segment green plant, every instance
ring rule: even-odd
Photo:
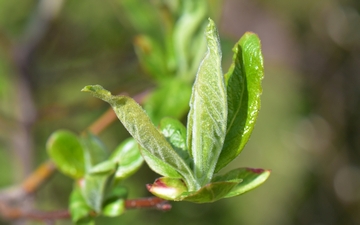
[[[221,50],[217,31],[214,22],[210,20],[206,30],[206,37],[208,49],[203,60],[200,65],[192,91],[187,128],[175,119],[166,118],[160,122],[160,129],[156,128],[142,108],[132,99],[126,96],[114,96],[108,91],[97,85],[87,86],[82,90],[88,92],[110,104],[121,122],[141,147],[140,151],[148,165],[156,172],[163,176],[147,187],[150,192],[164,199],[180,201],[188,201],[200,203],[211,202],[224,198],[240,195],[262,184],[270,176],[270,171],[261,169],[239,168],[222,175],[217,173],[237,156],[241,151],[249,138],[255,123],[260,106],[261,82],[263,75],[263,63],[259,39],[255,34],[246,33],[234,47],[233,63],[227,74],[223,75],[221,67]]]

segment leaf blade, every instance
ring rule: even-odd
[[[190,102],[190,111],[188,117],[188,126],[187,141],[189,150],[194,160],[194,170],[195,176],[202,186],[211,180],[225,137],[227,116],[227,105],[225,85],[221,65],[221,51],[218,34],[214,22],[209,19],[209,24],[206,30],[206,34],[208,49],[198,71],[194,85]]]
[[[166,140],[165,138],[152,123],[142,108],[132,99],[126,96],[112,96],[110,92],[106,90],[99,85],[92,85],[84,87],[82,91],[89,92],[95,96],[107,102],[111,105],[119,119],[127,130],[140,145],[144,149],[148,150],[152,155],[166,163],[179,173],[185,180],[189,187],[195,188],[199,185],[196,184],[191,170],[184,160],[180,157]],[[146,161],[151,168],[158,165],[153,165],[153,161]]]
[[[247,32],[234,47],[233,52],[234,50],[233,62],[229,70],[225,76],[227,88],[228,116],[226,137],[224,143],[215,172],[217,172],[239,155],[250,137],[251,134],[254,127],[260,106],[260,96],[262,92],[261,81],[264,75],[263,68],[263,61],[260,41],[256,34]]]

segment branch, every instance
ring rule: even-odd
[[[19,219],[23,219],[39,221],[51,221],[63,219],[69,219],[71,216],[68,210],[64,209],[65,210],[50,211],[46,212],[42,211],[24,211],[18,208],[10,207],[6,204],[0,203],[0,211],[3,217],[9,220]],[[148,197],[150,198],[145,198],[126,200],[125,205],[126,210],[137,209],[156,209],[162,211],[167,211],[171,209],[171,205],[168,201],[161,199],[157,197]],[[96,216],[96,214],[93,215]]]

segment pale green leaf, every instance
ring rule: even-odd
[[[247,32],[235,46],[233,50],[234,51],[233,62],[228,72],[225,76],[227,87],[228,116],[226,136],[223,148],[216,167],[216,172],[225,166],[237,156],[238,156],[248,140],[254,127],[260,106],[260,96],[262,91],[261,82],[263,78],[263,59],[262,57],[260,41],[256,34]]]
[[[91,92],[95,96],[109,103],[113,108],[117,116],[127,130],[140,145],[143,148],[149,151],[152,155],[166,163],[179,173],[185,179],[188,186],[194,189],[199,188],[194,178],[191,170],[184,160],[180,157],[163,136],[152,123],[144,111],[133,99],[126,96],[112,96],[110,92],[97,85],[87,86],[81,91]],[[152,168],[158,165],[152,165],[153,161],[147,161],[148,165]],[[145,156],[144,160],[148,160]]]
[[[188,124],[187,143],[194,161],[195,177],[201,185],[205,185],[211,180],[217,161],[221,151],[225,136],[227,116],[227,106],[226,93],[224,79],[221,67],[221,52],[218,34],[214,23],[211,19],[206,30],[206,34],[208,49],[206,54],[201,64],[196,77],[190,102],[190,111],[188,117]]]
[[[106,187],[106,183],[108,178],[109,178],[109,175],[105,174],[87,174],[80,182],[80,187],[81,193],[86,202],[95,212],[100,213],[101,211],[102,203],[104,196],[104,191]]]

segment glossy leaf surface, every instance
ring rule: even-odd
[[[100,213],[104,196],[104,192],[106,185],[107,180],[109,176],[108,174],[88,174],[83,178],[85,179],[81,180],[80,185],[81,193],[86,202],[95,212]]]
[[[160,129],[162,133],[173,148],[184,160],[189,165],[193,162],[189,155],[186,144],[186,129],[184,125],[179,121],[168,117],[161,120],[160,125]]]
[[[188,134],[187,143],[194,161],[194,167],[195,177],[201,185],[207,184],[212,178],[213,173],[224,142],[226,130],[227,112],[227,104],[225,84],[221,66],[221,52],[218,34],[214,22],[210,19],[206,32],[206,36],[208,49],[198,71],[194,85],[190,102],[190,111],[188,117],[188,126],[187,124]]]
[[[76,179],[83,177],[85,173],[85,161],[84,157],[85,153],[80,141],[77,135],[69,131],[64,130],[60,130],[53,133],[49,138],[46,145],[47,151],[50,157],[60,171],[66,175]]]
[[[122,142],[115,150],[110,157],[109,161],[110,160],[115,163],[119,165],[117,170],[116,171],[115,175],[115,179],[120,180],[122,180],[126,178],[134,173],[139,169],[143,162],[144,161],[140,153],[139,145],[137,143],[133,138],[129,138]]]
[[[125,127],[133,137],[141,146],[143,148],[150,152],[152,156],[164,162],[175,170],[185,178],[188,185],[195,189],[197,186],[191,170],[184,160],[180,157],[163,136],[152,123],[142,108],[131,98],[124,96],[112,96],[110,92],[97,85],[87,86],[81,91],[91,92],[95,96],[109,103],[113,108],[116,114]],[[147,161],[149,166],[156,171],[159,165],[153,164],[153,161]],[[147,156],[143,158],[147,160]]]
[[[121,215],[125,210],[125,200],[127,196],[127,192],[126,188],[119,186],[120,187],[116,187],[109,191],[103,204],[102,214],[107,216],[112,217]]]
[[[223,196],[226,198],[235,196],[240,195],[249,191],[257,187],[266,181],[270,175],[270,171],[268,170],[261,169],[243,168],[238,168],[240,169],[235,169],[223,175],[218,176],[214,177],[213,182],[228,181],[234,180],[235,181],[239,181],[239,184],[234,187],[226,196]]]
[[[193,202],[198,203],[207,203],[216,201],[222,198],[228,194],[238,183],[239,182],[229,181],[224,181],[222,182],[216,182],[207,184],[201,188],[201,189],[196,192],[190,193],[186,193],[182,196],[181,200]]]
[[[247,32],[234,47],[233,52],[234,50],[233,62],[228,72],[225,76],[227,89],[228,114],[226,136],[223,148],[216,166],[216,171],[218,171],[238,156],[248,140],[254,127],[260,106],[260,96],[262,92],[261,82],[264,76],[263,69],[263,59],[262,57],[260,41],[256,34]]]

